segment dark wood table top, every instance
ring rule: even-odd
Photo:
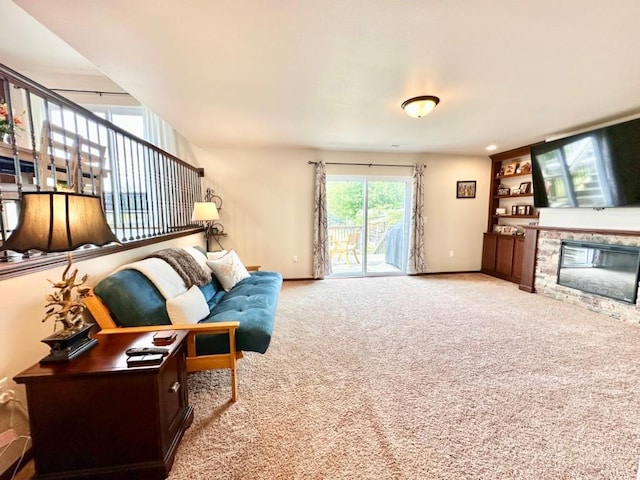
[[[148,332],[144,333],[123,333],[97,336],[99,344],[81,356],[66,362],[40,364],[36,363],[13,378],[16,383],[25,383],[33,379],[46,380],[48,376],[52,379],[68,376],[110,374],[117,372],[133,373],[134,371],[145,372],[158,370],[163,364],[128,367],[126,349],[133,347],[153,347],[153,336],[156,332]],[[189,332],[185,331],[176,331],[176,338],[174,342],[166,346],[169,350],[169,355],[179,347]]]

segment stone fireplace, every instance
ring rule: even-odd
[[[527,235],[532,234],[537,237],[535,258],[534,289],[537,293],[580,306],[633,323],[640,323],[640,303],[636,294],[638,286],[638,251],[640,247],[640,232],[563,229],[555,227],[534,227],[535,231],[527,231]],[[578,272],[570,267],[566,270],[561,268],[560,258],[563,251],[563,241],[565,255],[563,265],[567,263],[567,255],[575,257],[568,264],[580,264],[588,270],[594,270],[597,265],[609,267],[597,272]],[[621,290],[621,283],[614,283],[614,278],[628,285]],[[599,281],[607,277],[609,282]]]

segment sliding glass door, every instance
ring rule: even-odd
[[[331,259],[334,276],[352,276],[398,274],[406,272],[410,197],[410,178],[351,177],[327,176],[328,233],[331,246]]]

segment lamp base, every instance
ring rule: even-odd
[[[42,340],[42,342],[50,346],[50,351],[49,355],[40,360],[40,363],[52,363],[69,361],[81,355],[97,345],[98,339],[88,337],[90,331],[94,324],[87,324],[80,330],[69,336],[61,336],[58,332]]]

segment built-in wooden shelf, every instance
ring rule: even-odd
[[[500,195],[494,195],[494,198],[499,199],[508,198],[527,197],[532,197],[533,195],[533,193],[525,193],[524,194],[520,194]]]
[[[524,173],[517,173],[506,175],[497,175],[496,178],[499,179],[505,179],[514,177],[518,177],[522,176],[531,175],[531,172],[528,172]]]
[[[537,214],[531,215],[517,215],[519,214],[508,215],[504,214],[506,215],[495,215],[492,217],[497,218],[539,218]]]

